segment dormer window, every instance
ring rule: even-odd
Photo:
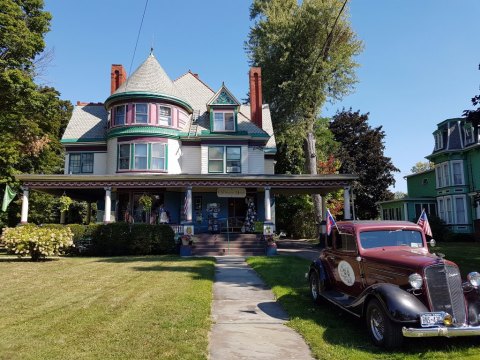
[[[438,131],[434,133],[435,145],[435,150],[438,150],[443,149],[443,135],[441,131]]]
[[[227,111],[223,112],[215,111],[214,116],[213,131],[235,131],[235,129],[234,112]]]
[[[135,123],[146,124],[148,123],[148,104],[135,104]]]
[[[164,106],[160,105],[158,109],[158,124],[160,125],[167,126],[171,126],[172,122],[172,108],[167,106]]]
[[[126,106],[125,105],[121,105],[119,106],[115,106],[114,109],[114,125],[124,125],[125,123],[126,110]]]
[[[473,127],[469,124],[467,124],[464,129],[465,131],[465,143],[466,145],[470,144],[474,142],[474,131]]]

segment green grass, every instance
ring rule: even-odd
[[[0,260],[0,359],[206,359],[208,355],[208,334],[211,325],[210,314],[214,268],[214,259],[183,259],[172,256],[99,258],[62,258],[36,263],[1,255]]]
[[[290,256],[279,256],[275,257],[256,257],[247,259],[249,264],[265,281],[272,289],[276,297],[292,319],[287,324],[303,336],[310,347],[314,356],[319,359],[451,359],[480,359],[480,337],[454,338],[406,339],[402,348],[398,351],[386,352],[374,346],[368,336],[364,323],[329,303],[324,302],[319,306],[315,306],[310,298],[308,285],[304,277],[310,263],[306,260]],[[461,255],[466,255],[463,259],[468,264],[474,251],[462,246],[460,250],[450,245],[436,248],[458,256],[457,261],[462,260]],[[476,265],[480,267],[480,262],[476,261]],[[478,257],[478,249],[474,249]],[[479,245],[469,244],[470,247]]]

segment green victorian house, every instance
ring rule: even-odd
[[[421,211],[424,207],[428,215],[434,215],[440,217],[454,233],[473,233],[480,238],[480,149],[479,124],[473,123],[464,118],[452,118],[439,123],[433,134],[435,142],[433,152],[425,157],[434,164],[434,169],[419,173],[406,176],[408,194],[406,198],[378,203],[383,219],[392,219],[416,221],[420,215]]]

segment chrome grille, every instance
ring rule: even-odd
[[[427,267],[425,270],[426,284],[430,301],[432,305],[432,311],[444,311],[450,314],[454,317],[454,323],[457,325],[465,324],[466,319],[465,305],[461,278],[459,270],[456,266],[446,265],[442,263]]]

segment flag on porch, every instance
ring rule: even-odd
[[[10,188],[8,184],[6,184],[2,205],[2,211],[6,211],[9,204],[15,197],[16,196],[16,192],[15,192]]]
[[[417,222],[417,223],[423,230],[425,234],[431,237],[432,237],[432,233],[427,216],[425,210],[426,209],[423,209],[421,214]]]
[[[327,209],[326,216],[326,232],[328,237],[331,233],[333,226],[336,226],[336,224],[335,220],[329,210],[330,209]]]
[[[187,219],[188,205],[188,197],[186,192],[184,200],[184,218]]]

